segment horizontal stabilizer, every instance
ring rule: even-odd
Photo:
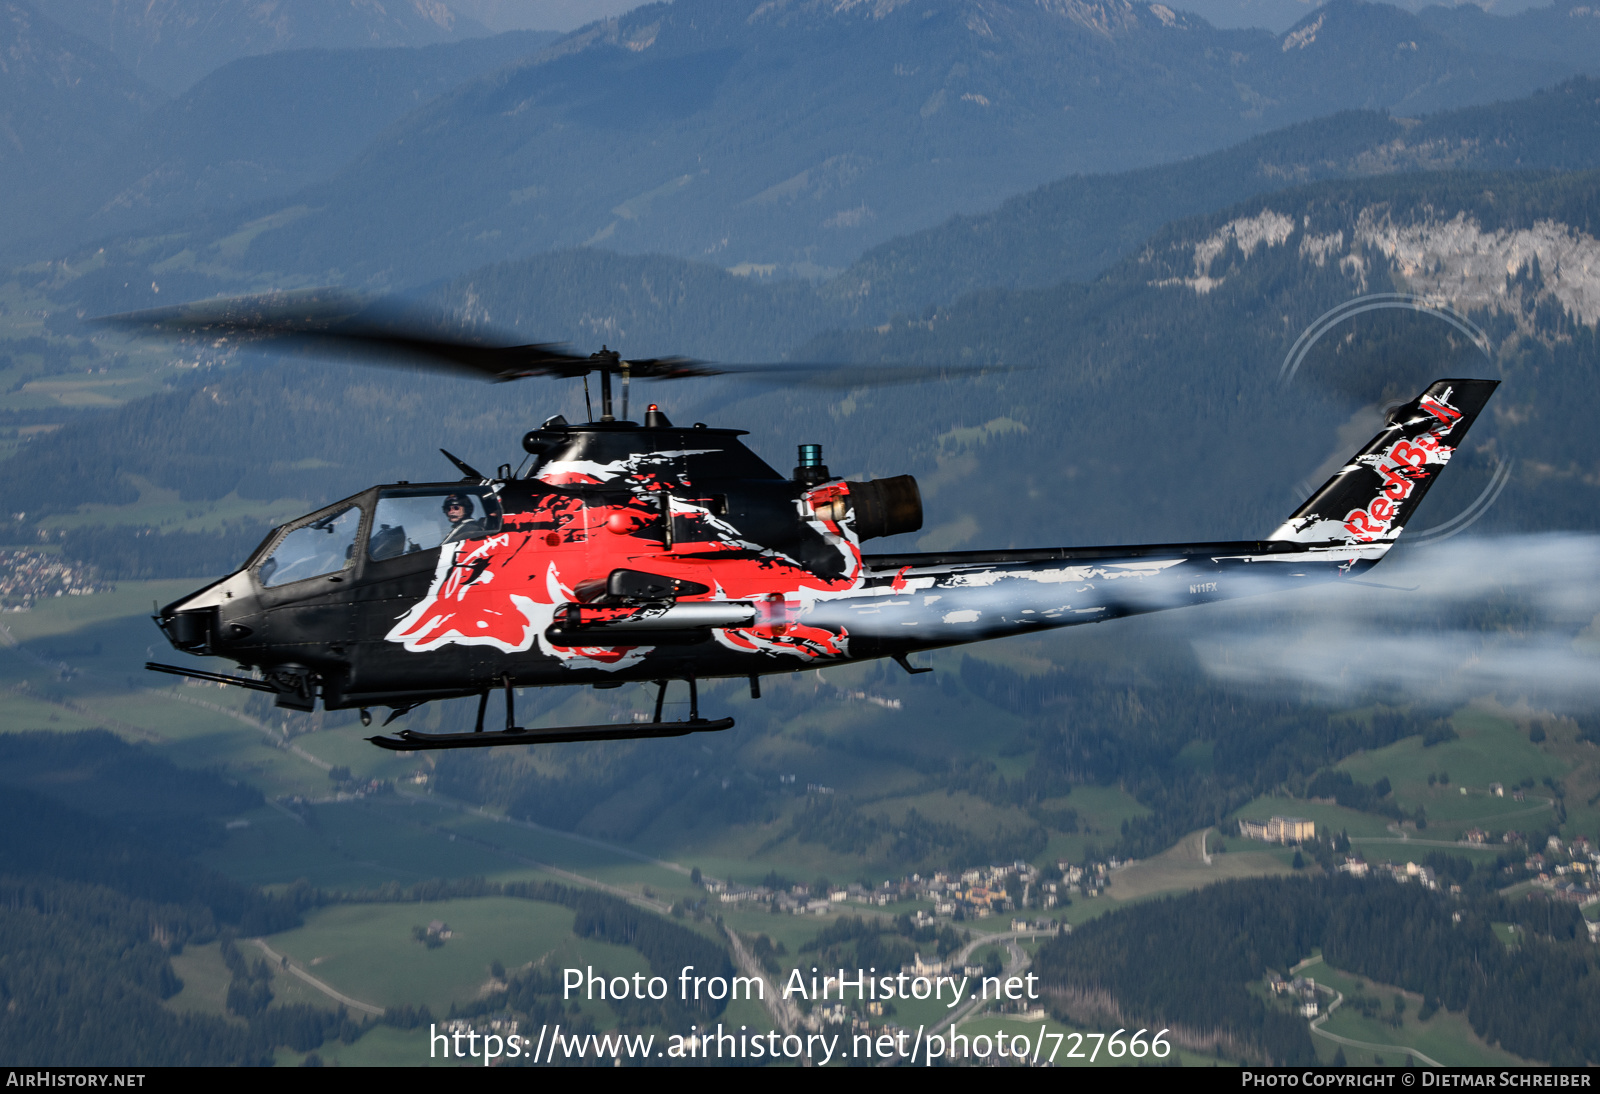
[[[1282,525],[1268,538],[1299,543],[1386,547],[1399,537],[1424,497],[1499,384],[1497,380],[1445,379],[1436,381],[1416,399],[1391,411],[1386,426]]]

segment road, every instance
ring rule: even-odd
[[[1007,977],[1023,975],[1031,965],[1031,956],[1017,943],[1018,939],[1050,936],[1054,932],[1024,931],[1011,931],[996,934],[978,935],[954,953],[947,963],[951,966],[965,964],[975,950],[983,946],[1001,943],[1005,945],[1008,959],[1004,971]],[[971,994],[967,1000],[926,1032],[928,1037],[948,1028],[954,1028],[985,1007],[990,1000],[984,1000],[977,994]],[[896,1066],[903,1061],[892,1057],[881,1062],[877,1066]]]
[[[763,984],[764,997],[763,1002],[778,1027],[786,1034],[797,1032],[802,1023],[802,1016],[797,1006],[791,1001],[785,998],[770,979],[733,928],[724,924],[724,929],[729,939],[733,957],[739,969],[744,975],[759,978]],[[812,1064],[807,1056],[804,1060],[805,1067]]]
[[[1318,983],[1317,990],[1336,996],[1324,1013],[1311,1021],[1310,1026],[1312,1034],[1339,1044],[1366,1049],[1406,1053],[1421,1063],[1436,1067],[1445,1066],[1409,1046],[1363,1042],[1324,1031],[1321,1027],[1344,1001],[1344,995],[1330,986]],[[1321,963],[1321,957],[1311,957],[1291,968],[1291,974],[1297,973],[1312,965]]]
[[[310,974],[287,958],[271,949],[262,938],[248,940],[259,948],[279,969],[285,969],[314,988],[333,999],[347,1006],[379,1017],[384,1013],[384,1009],[355,999],[345,995]]]

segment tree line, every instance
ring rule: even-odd
[[[1589,1018],[1600,1004],[1600,967],[1576,907],[1542,898],[1509,901],[1493,893],[1451,895],[1389,881],[1321,876],[1232,881],[1118,910],[1048,943],[1039,952],[1037,966],[1058,1010],[1079,1016],[1115,1011],[1119,1024],[1182,1027],[1183,1037],[1227,1053],[1280,1064],[1312,1063],[1315,1057],[1305,1020],[1271,1004],[1251,987],[1270,973],[1285,975],[1318,946],[1331,966],[1423,995],[1437,1006],[1465,1013],[1475,1032],[1519,1056],[1576,1067],[1600,1061],[1600,1035]],[[1517,923],[1527,941],[1510,950],[1493,935],[1493,922]]]

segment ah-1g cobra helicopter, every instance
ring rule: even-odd
[[[525,473],[484,474],[445,452],[466,477],[454,482],[380,484],[274,529],[237,572],[159,610],[156,621],[177,650],[231,660],[259,676],[245,677],[152,663],[146,668],[273,693],[280,707],[310,712],[319,698],[328,710],[388,706],[390,721],[428,701],[478,696],[476,729],[468,733],[399,732],[367,739],[399,751],[673,736],[730,728],[734,720],[699,716],[696,681],[747,677],[754,697],[762,675],[889,657],[910,673],[913,652],[1224,599],[1354,575],[1382,560],[1496,388],[1497,381],[1444,378],[1389,414],[1385,426],[1276,530],[1255,541],[867,555],[863,542],[921,528],[922,500],[911,476],[853,483],[831,475],[816,445],[800,444],[798,465],[785,477],[742,444],[743,430],[676,425],[653,403],[639,422],[627,420],[628,381],[773,371],[671,358],[626,361],[613,351],[581,356],[552,345],[495,346],[478,337],[447,336],[332,295],[314,293],[292,298],[226,301],[112,317],[111,322],[146,333],[271,342],[418,363],[495,381],[554,375],[599,379],[600,415],[579,425],[554,416],[522,438],[532,463]],[[532,729],[515,725],[514,688],[574,684],[613,688],[631,680],[658,684],[650,722]],[[688,683],[689,720],[663,722],[662,701],[670,680]],[[505,729],[485,732],[485,709],[493,690],[505,691]],[[622,415],[614,415],[613,382],[623,385]]]

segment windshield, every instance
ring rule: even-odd
[[[257,565],[257,572],[264,586],[270,588],[340,571],[350,563],[361,518],[361,509],[353,504],[319,518],[286,534],[266,558]]]
[[[500,503],[489,487],[402,488],[380,492],[367,545],[369,559],[376,561],[431,550],[445,544],[492,534],[500,530],[502,513]]]

